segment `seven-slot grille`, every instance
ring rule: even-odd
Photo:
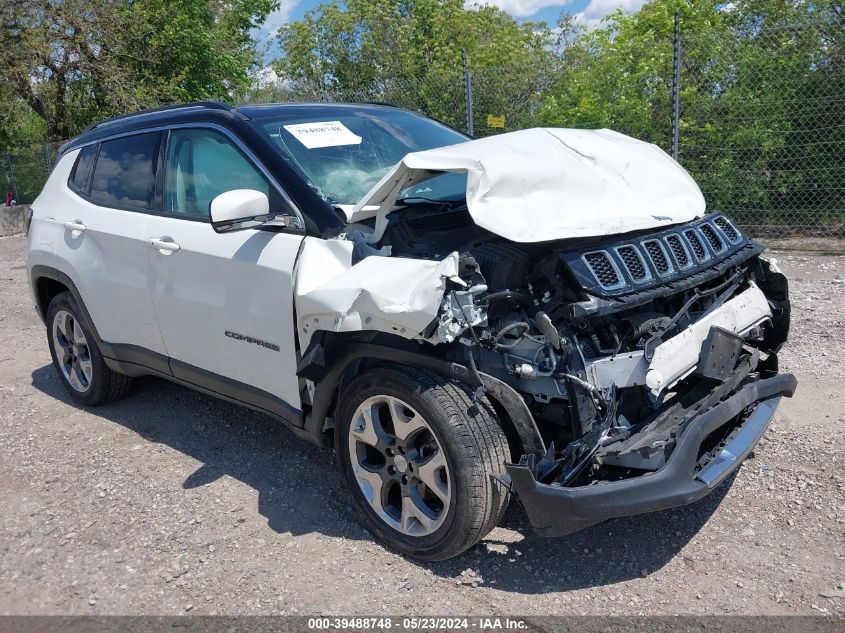
[[[669,246],[677,264],[680,269],[685,269],[693,263],[687,249],[683,244],[680,235],[672,234],[665,238]]]
[[[613,289],[624,285],[624,281],[619,274],[608,253],[604,251],[597,251],[585,254],[584,259],[590,269],[598,282],[604,289]]]
[[[733,224],[721,215],[707,221],[698,223],[677,233],[658,235],[643,240],[639,243],[625,243],[612,245],[606,250],[593,251],[581,255],[581,259],[603,290],[620,290],[631,284],[650,284],[656,281],[655,276],[670,278],[678,271],[686,270],[709,261],[714,253],[718,255],[726,252],[734,245],[742,243],[743,237]]]
[[[656,239],[643,241],[643,245],[655,268],[659,276],[664,276],[674,271],[670,262],[667,254],[662,244]]]

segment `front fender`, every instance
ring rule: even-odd
[[[517,437],[523,454],[535,453],[541,455],[545,453],[545,447],[535,422],[522,397],[507,384],[487,374],[479,373],[481,384],[473,371],[464,365],[420,352],[380,342],[366,341],[351,341],[329,337],[315,337],[297,367],[297,375],[313,381],[315,386],[311,411],[306,422],[306,428],[316,439],[323,435],[325,428],[325,421],[336,398],[337,389],[344,374],[355,362],[363,360],[375,360],[428,369],[448,378],[475,388],[483,386],[488,398],[495,400],[509,419],[501,421],[511,426]]]

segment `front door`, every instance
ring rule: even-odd
[[[295,330],[293,315],[293,269],[303,235],[255,229],[219,234],[212,229],[208,210],[213,197],[231,189],[256,189],[268,194],[272,205],[284,204],[274,186],[254,162],[222,131],[206,128],[181,128],[170,131],[165,160],[163,214],[150,217],[146,229],[150,282],[155,311],[174,375],[196,385],[283,416],[301,409],[296,369]]]

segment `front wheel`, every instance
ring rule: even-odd
[[[508,492],[494,476],[502,474],[509,455],[507,441],[496,415],[486,401],[472,402],[467,388],[432,373],[411,368],[375,367],[356,377],[342,393],[335,437],[335,448],[344,479],[369,529],[389,547],[421,560],[443,560],[460,554],[483,538],[500,520],[508,500]]]

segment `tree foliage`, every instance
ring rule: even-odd
[[[44,121],[48,138],[67,138],[92,121],[113,114],[169,102],[229,97],[249,86],[248,68],[255,60],[249,33],[277,4],[276,0],[7,0],[0,5],[3,42],[0,48],[0,78],[9,92],[27,104],[31,111]]]
[[[668,151],[671,147],[674,14],[680,15],[682,52],[680,137],[680,162],[691,172],[706,193],[711,207],[731,210],[743,220],[763,219],[766,223],[822,223],[843,220],[845,167],[841,154],[845,141],[845,130],[835,122],[845,120],[845,15],[838,0],[787,3],[780,0],[738,0],[727,5],[720,0],[651,0],[637,15],[612,14],[598,29],[570,34],[569,44],[561,49],[560,73],[543,97],[540,124],[573,127],[608,127],[656,143]]]
[[[275,65],[277,72],[301,91],[309,91],[317,97],[340,94],[355,99],[386,100],[427,112],[434,116],[463,125],[464,117],[463,69],[462,54],[465,50],[472,70],[491,77],[483,94],[476,95],[481,101],[507,94],[506,85],[514,92],[533,90],[533,81],[545,74],[554,59],[549,49],[550,31],[544,24],[519,23],[498,8],[486,5],[467,11],[462,0],[340,0],[332,0],[309,11],[302,20],[288,24],[279,33],[281,54]]]
[[[492,5],[467,7],[464,0],[329,0],[281,29],[277,39],[279,55],[271,64],[281,80],[250,95],[257,100],[383,101],[424,112],[461,128],[466,122],[462,52],[466,52],[474,99],[476,136],[498,132],[485,127],[485,115],[506,115],[506,131],[530,126],[607,127],[656,143],[668,151],[671,146],[674,15],[680,16],[682,55],[680,102],[680,161],[700,183],[711,207],[729,210],[746,222],[805,224],[843,223],[845,208],[845,14],[840,0],[649,0],[637,14],[613,13],[593,29],[564,14],[553,30],[544,24],[519,22]],[[278,0],[1,0],[0,15],[4,36],[0,52],[0,76],[6,89],[0,96],[0,149],[19,146],[28,138],[67,138],[92,121],[113,114],[175,101],[237,98],[245,92],[256,53],[248,34],[276,4]]]

